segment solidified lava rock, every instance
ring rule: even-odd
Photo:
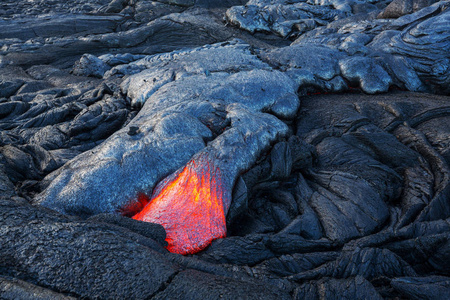
[[[76,298],[133,299],[290,299],[443,299],[450,294],[450,87],[450,1],[402,0],[384,1],[188,0],[149,1],[145,0],[4,1],[0,5],[0,299],[72,299]]]
[[[41,208],[36,208],[27,203],[25,199],[2,199],[2,219],[1,228],[2,236],[1,247],[2,251],[1,260],[2,271],[4,275],[15,277],[60,292],[72,294],[79,297],[124,298],[122,297],[141,298],[148,297],[155,293],[177,270],[175,266],[167,261],[160,252],[164,252],[162,247],[153,240],[120,227],[99,223],[81,222],[75,218],[69,218]]]
[[[264,147],[266,142],[275,139],[287,131],[286,125],[270,115],[252,114],[242,105],[234,105],[230,110],[231,128],[209,143],[207,147],[192,158],[185,167],[164,180],[156,186],[149,204],[133,218],[139,220],[163,225],[167,232],[168,250],[175,253],[186,254],[198,252],[210,244],[213,239],[226,237],[226,218],[232,199],[231,191],[239,174],[250,167],[254,158]],[[240,157],[237,164],[235,156]]]

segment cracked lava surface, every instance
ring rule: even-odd
[[[184,254],[193,254],[202,250],[210,244],[212,240],[225,237],[227,232],[225,216],[231,203],[231,195],[228,188],[223,186],[221,170],[200,157],[198,160],[192,160],[180,171],[173,174],[157,185],[150,201],[140,212],[133,216],[133,219],[160,224],[165,228],[167,236],[166,240],[168,244],[167,249],[173,253]]]

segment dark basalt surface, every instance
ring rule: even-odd
[[[199,0],[4,1],[0,5],[0,298],[5,299],[218,299],[447,299],[450,289],[450,1],[415,0],[371,1]],[[166,232],[162,226],[128,218],[144,207],[139,195],[150,193],[161,182],[199,156],[222,170],[224,193],[232,199],[227,217],[227,238],[214,240],[209,247],[197,254],[184,256],[167,252]]]

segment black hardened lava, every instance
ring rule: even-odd
[[[18,1],[3,0],[0,9],[0,299],[448,299],[450,287],[450,2],[430,0],[331,0],[327,1],[283,0],[140,0]]]

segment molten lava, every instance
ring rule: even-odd
[[[231,194],[225,186],[220,169],[211,165],[206,154],[191,160],[182,170],[175,173],[157,185],[153,193],[151,201],[142,211],[135,215],[132,219],[161,224],[165,229],[167,234],[168,250],[175,253],[184,254],[193,254],[208,246],[212,240],[226,236],[226,221],[225,216],[231,202]]]

